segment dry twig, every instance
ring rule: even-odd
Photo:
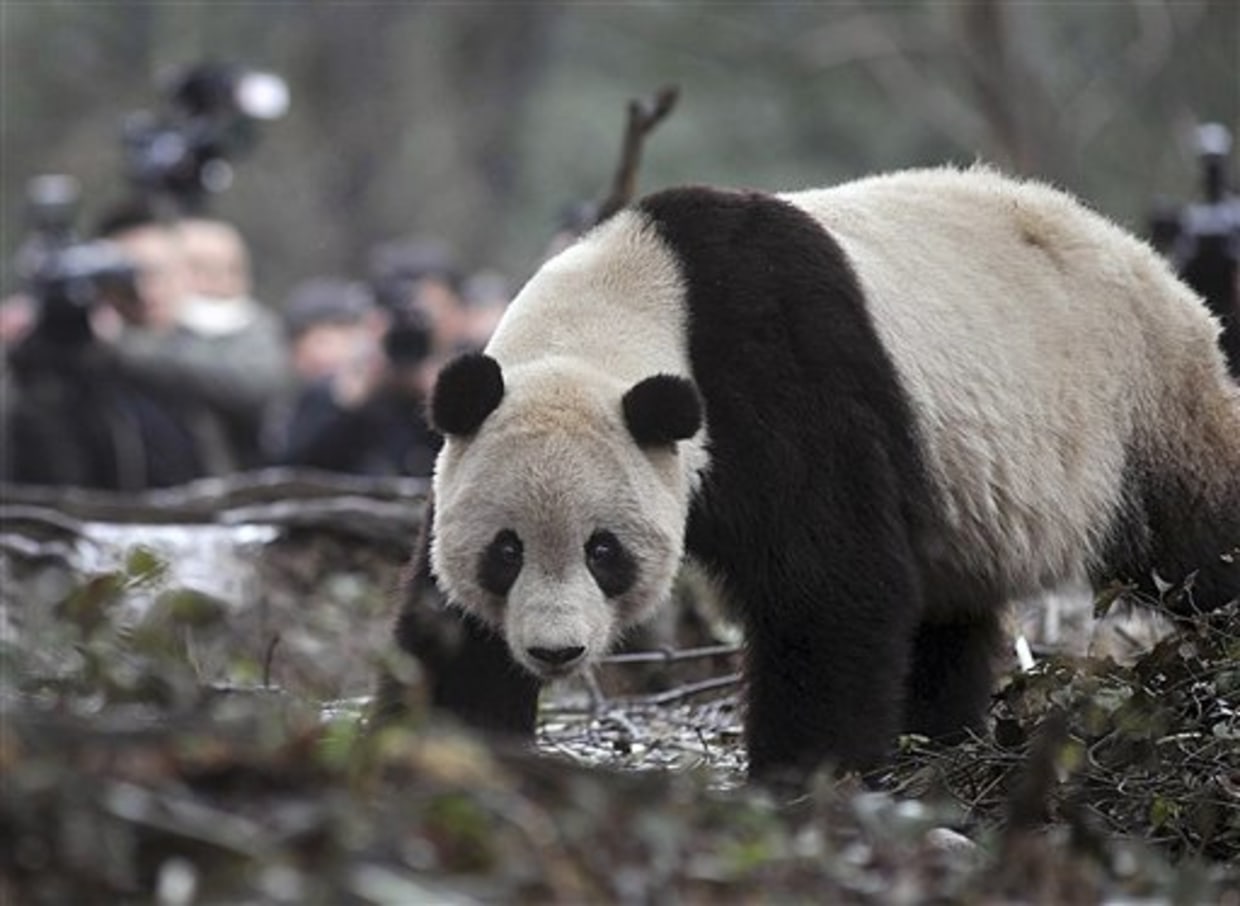
[[[679,88],[675,86],[665,86],[649,98],[630,100],[628,108],[628,121],[622,146],[620,161],[609,192],[599,206],[596,222],[600,223],[608,219],[634,199],[636,192],[637,175],[646,138],[673,109],[679,94]]]

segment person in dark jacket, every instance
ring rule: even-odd
[[[201,452],[203,432],[211,430],[209,419],[188,399],[129,370],[108,344],[100,342],[92,330],[90,311],[52,291],[38,300],[36,321],[31,331],[8,352],[7,364],[5,421],[0,470],[5,480],[23,483],[129,491],[179,484],[203,476],[207,469]]]
[[[431,431],[423,412],[431,374],[432,333],[428,324],[415,313],[405,312],[398,318],[378,308],[361,285],[322,277],[302,285],[292,295],[284,313],[292,337],[293,359],[304,381],[301,389],[274,419],[274,460],[279,463],[355,474],[429,476],[441,439]]]

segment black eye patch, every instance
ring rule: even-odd
[[[586,565],[601,591],[608,597],[617,597],[630,589],[637,579],[637,565],[635,559],[614,534],[608,531],[596,531],[587,541],[585,545]]]
[[[477,577],[479,585],[486,591],[499,596],[505,596],[513,586],[523,566],[523,545],[516,533],[511,530],[506,529],[499,532],[482,553],[479,564]]]

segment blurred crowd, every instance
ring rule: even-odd
[[[40,291],[18,293],[0,301],[2,476],[7,481],[133,491],[266,466],[300,466],[367,475],[429,476],[440,441],[425,420],[425,398],[438,369],[449,356],[484,345],[508,301],[508,285],[498,273],[461,274],[448,247],[436,241],[395,241],[374,247],[362,279],[327,274],[306,280],[273,305],[254,298],[250,256],[242,235],[234,225],[205,217],[162,218],[140,204],[112,210],[99,224],[97,234],[125,265],[121,278],[109,280],[94,272],[87,286],[75,287],[71,275]]]

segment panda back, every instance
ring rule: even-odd
[[[1146,246],[1062,193],[1038,184],[1014,182],[986,169],[941,169],[880,176],[825,190],[783,196],[815,218],[844,249],[863,288],[867,307],[917,412],[929,471],[938,488],[950,545],[976,561],[963,566],[1016,593],[1090,569],[1121,506],[1134,453],[1157,461],[1158,438],[1141,435],[1179,412],[1192,393],[1219,396],[1211,351],[1218,326]]]
[[[498,360],[506,371],[559,357],[576,358],[624,387],[657,373],[689,375],[684,294],[679,266],[667,248],[634,211],[622,211],[544,264],[511,303],[486,348],[487,353]]]

